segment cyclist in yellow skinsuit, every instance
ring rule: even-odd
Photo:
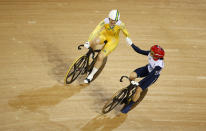
[[[91,34],[88,40],[84,45],[86,48],[93,47],[98,44],[104,44],[105,41],[107,41],[106,45],[103,48],[99,54],[96,62],[92,71],[84,81],[84,83],[88,83],[92,80],[94,75],[98,70],[101,66],[105,57],[107,57],[117,46],[119,42],[119,34],[121,30],[126,37],[126,41],[131,44],[132,42],[130,38],[129,37],[128,31],[126,29],[125,24],[121,21],[120,20],[120,14],[118,10],[112,10],[111,12],[110,10],[109,16],[110,17],[106,18],[99,23]]]

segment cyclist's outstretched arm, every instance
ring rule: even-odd
[[[151,51],[146,51],[141,49],[135,45],[133,44],[130,46],[138,53],[143,55],[147,55],[148,57],[148,55],[150,52]]]
[[[126,38],[126,43],[127,41],[128,45],[132,45],[133,42],[132,41],[130,37],[128,32],[124,23],[121,23],[120,26],[122,31]]]
[[[121,23],[120,26],[122,31],[125,36],[125,37],[129,37],[129,34],[124,23]]]
[[[104,26],[105,22],[103,19],[96,27],[90,35],[88,41],[89,43],[91,41],[97,36]]]

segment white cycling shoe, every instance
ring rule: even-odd
[[[88,84],[89,83],[92,81],[93,77],[88,76],[84,81],[84,83]]]

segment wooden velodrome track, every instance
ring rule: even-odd
[[[206,0],[131,0],[127,1],[123,0],[31,0],[24,1],[18,0],[0,0],[0,90],[1,94],[0,99],[0,130],[19,131],[68,131],[78,130],[123,131],[125,130],[132,131],[206,131],[206,56]],[[96,80],[88,86],[79,86],[77,85],[65,86],[63,82],[66,71],[69,65],[79,56],[88,50],[77,51],[77,46],[87,41],[89,35],[94,28],[103,18],[107,17],[109,10],[118,8],[121,14],[121,20],[125,23],[127,28],[134,43],[143,49],[148,49],[154,44],[159,44],[166,50],[165,63],[165,67],[156,83],[150,87],[146,96],[142,102],[134,109],[126,115],[119,115],[117,109],[106,115],[101,115],[101,110],[105,102],[118,90],[129,83],[119,83],[120,76],[127,75],[136,68],[147,64],[147,57],[135,53],[126,43],[123,35],[121,32],[119,46],[110,54],[105,68]]]

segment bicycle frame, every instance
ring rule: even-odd
[[[97,58],[98,55],[99,54],[95,55],[96,52],[100,52],[102,50],[94,50],[91,48],[87,48],[89,49],[87,53],[84,55],[83,55],[77,59],[72,64],[69,68],[66,75],[65,80],[65,84],[70,84],[75,80],[76,80],[79,75],[83,75],[91,72],[93,68]],[[81,47],[85,46],[83,45],[79,45],[78,48],[78,50],[81,50]],[[92,57],[92,59],[90,62],[90,57]]]
[[[137,88],[139,87],[137,86],[132,84],[130,79],[126,76],[122,76],[120,79],[120,82],[123,82],[123,78],[127,78],[129,80],[130,84],[131,85],[126,86],[128,87],[123,88],[114,94],[111,99],[110,98],[104,106],[102,110],[102,113],[105,114],[109,112],[115,108],[119,103],[120,105],[124,103],[124,104],[128,105],[126,104],[130,104],[129,103],[135,93]],[[144,90],[144,94],[140,94],[144,96],[142,98],[141,95],[139,99],[138,100],[138,104],[142,101],[148,90],[146,90],[148,89]]]
[[[127,93],[125,97],[128,101],[130,100],[136,91],[137,87],[137,86],[131,84],[131,80],[130,80],[128,76],[123,76],[120,78],[120,82],[123,82],[123,78],[125,78],[129,80],[130,84],[131,85],[129,85],[126,87],[127,91]]]
[[[87,63],[86,68],[84,72],[85,73],[86,72],[90,72],[92,70],[95,63],[95,58],[96,60],[95,53],[95,52],[99,52],[102,50],[93,50],[90,46],[88,49],[90,50],[86,53],[85,57],[86,55],[86,60],[87,62],[86,65]],[[91,54],[92,56],[92,61],[89,65],[89,60]],[[81,47],[85,46],[83,45],[79,45],[78,48],[78,50],[81,50]]]

